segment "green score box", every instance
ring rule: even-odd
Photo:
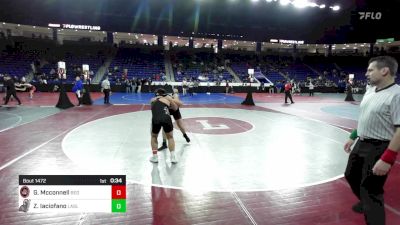
[[[126,199],[112,199],[112,213],[125,213],[126,211]]]

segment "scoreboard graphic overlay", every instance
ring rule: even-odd
[[[18,190],[19,202],[19,211],[26,212],[97,212],[120,213],[126,213],[126,175],[19,175],[19,186]]]

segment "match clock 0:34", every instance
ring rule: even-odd
[[[110,178],[110,183],[113,184],[122,184],[123,183],[123,179],[121,178]]]

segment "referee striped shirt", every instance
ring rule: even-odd
[[[358,136],[363,138],[383,140],[391,140],[394,134],[396,127],[400,127],[400,86],[394,83],[387,87],[377,91],[375,86],[368,89],[363,98],[360,105],[360,113],[357,130]]]
[[[103,89],[108,90],[110,89],[110,83],[108,79],[106,79],[102,81],[101,86]]]

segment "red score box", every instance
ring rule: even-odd
[[[112,199],[126,199],[126,185],[113,185],[112,188]]]

